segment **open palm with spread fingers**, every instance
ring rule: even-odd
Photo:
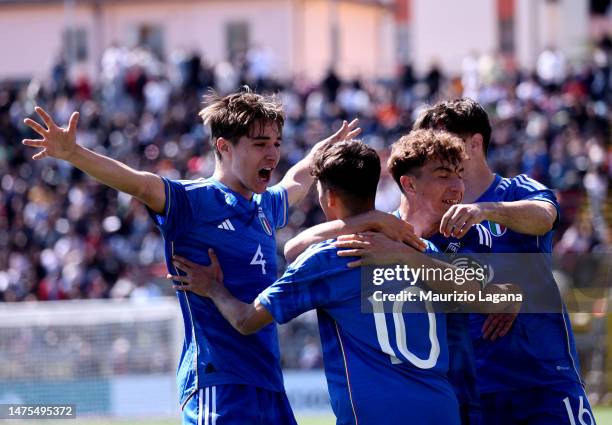
[[[46,127],[29,118],[24,119],[24,123],[41,136],[41,139],[25,139],[21,141],[25,145],[43,149],[32,156],[34,160],[44,159],[48,156],[69,161],[77,147],[76,142],[76,129],[79,116],[79,112],[74,112],[71,116],[67,128],[59,127],[45,110],[37,106],[35,110],[42,120]]]

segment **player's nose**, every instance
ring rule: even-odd
[[[279,147],[275,146],[274,144],[270,144],[267,148],[265,153],[265,157],[267,160],[271,160],[275,161],[275,163],[279,160],[280,156],[280,151]]]
[[[463,179],[457,177],[452,179],[451,191],[463,193],[465,189]]]

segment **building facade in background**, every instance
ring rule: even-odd
[[[59,57],[65,57],[71,65],[71,72],[87,76],[96,81],[103,52],[113,44],[127,46],[145,45],[166,61],[176,52],[199,52],[210,64],[228,61],[252,48],[259,54],[261,63],[271,69],[272,76],[283,77],[300,74],[313,79],[320,79],[330,66],[335,66],[339,74],[345,78],[360,77],[370,78],[389,77],[395,71],[394,18],[392,2],[375,0],[176,0],[171,2],[159,0],[27,0],[23,1],[0,0],[0,53],[4,59],[0,71],[0,79],[28,80],[33,77],[44,77]]]
[[[449,73],[459,73],[465,56],[486,54],[491,55],[500,53],[515,60],[520,68],[533,69],[540,53],[547,48],[558,49],[571,60],[581,60],[586,56],[589,40],[612,30],[612,24],[596,24],[596,18],[590,18],[589,0],[480,0],[460,1],[438,0],[397,0],[398,9],[399,43],[398,49],[404,61],[409,60],[414,64],[416,70],[424,71],[435,63]]]

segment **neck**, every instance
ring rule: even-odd
[[[249,201],[253,197],[253,192],[249,190],[230,172],[224,169],[219,160],[217,159],[214,172],[212,177],[235,192],[239,194]]]
[[[372,200],[371,202],[364,202],[363,206],[350,208],[346,206],[342,205],[338,205],[336,217],[339,219],[345,219],[354,216],[366,213],[375,210],[375,204]]]
[[[465,167],[464,175],[465,191],[463,198],[462,203],[473,203],[487,190],[494,180],[495,176],[487,164],[483,159],[482,161],[475,161],[469,166]]]
[[[438,232],[439,228],[439,221],[432,217],[427,213],[422,211],[418,211],[414,208],[410,208],[410,204],[404,194],[401,198],[399,210],[401,218],[408,223],[413,226],[416,236],[421,237],[428,237]]]

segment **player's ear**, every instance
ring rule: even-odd
[[[327,192],[327,198],[326,196],[327,203],[327,207],[330,208],[335,208],[338,203],[338,198],[336,192],[332,189],[327,188],[329,189],[325,189]]]
[[[402,175],[400,178],[400,184],[403,192],[406,193],[414,193],[416,190],[415,181],[414,176],[410,175]]]
[[[216,139],[215,144],[218,151],[222,156],[231,152],[231,145],[230,141],[222,137],[220,137]]]
[[[468,156],[472,156],[476,154],[480,154],[484,152],[484,143],[482,135],[480,133],[476,133],[466,139],[468,151]]]

